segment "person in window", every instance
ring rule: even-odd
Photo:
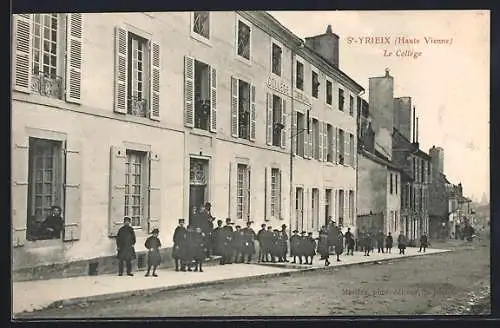
[[[134,247],[136,240],[135,232],[131,226],[131,221],[130,217],[124,217],[124,224],[119,230],[116,239],[117,253],[117,257],[119,261],[119,271],[118,275],[123,277],[124,261],[126,265],[127,276],[133,276],[132,269],[132,260],[136,258],[136,255]]]
[[[158,237],[159,229],[154,228],[152,232],[152,235],[146,239],[145,244],[146,249],[148,249],[148,265],[147,272],[144,276],[149,277],[151,268],[153,268],[152,275],[153,277],[157,277],[156,270],[160,264],[161,260],[161,256],[159,250],[161,246],[161,243]]]
[[[57,239],[61,238],[61,233],[63,226],[63,220],[61,216],[62,209],[58,206],[52,206],[50,213],[42,223],[42,235],[49,239]]]

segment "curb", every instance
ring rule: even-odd
[[[75,305],[117,300],[129,297],[138,296],[146,296],[162,292],[209,286],[222,285],[228,283],[240,282],[289,276],[318,271],[322,271],[333,270],[341,268],[376,264],[378,262],[384,262],[404,260],[413,257],[435,255],[446,253],[452,250],[444,250],[440,252],[429,254],[416,254],[398,258],[391,258],[376,260],[371,260],[366,262],[350,263],[342,264],[334,266],[312,267],[299,268],[295,267],[291,268],[290,267],[270,264],[254,264],[259,265],[283,268],[285,270],[295,270],[263,274],[252,276],[247,276],[210,281],[195,283],[190,283],[173,286],[158,287],[139,290],[105,294],[92,296],[74,298],[56,301],[32,311],[26,311],[14,314],[20,314],[30,312],[37,312],[43,310]]]

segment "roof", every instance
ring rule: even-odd
[[[371,160],[381,165],[387,166],[389,168],[396,171],[403,172],[403,169],[397,166],[393,163],[382,157],[382,155],[377,154],[373,154],[369,152],[364,149],[360,149],[359,151],[362,155]]]
[[[425,158],[428,160],[430,160],[432,159],[430,155],[429,155],[418,147],[418,143],[414,143],[412,142],[397,129],[395,128],[393,128],[393,135],[397,135],[409,144],[415,154]]]

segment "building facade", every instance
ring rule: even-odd
[[[164,251],[171,247],[173,231],[179,218],[190,219],[196,208],[208,200],[212,205],[212,214],[218,218],[231,217],[238,225],[250,220],[278,227],[283,224],[316,232],[329,214],[348,225],[355,223],[356,163],[356,99],[362,88],[338,68],[338,38],[329,30],[312,44],[305,44],[266,12],[165,12],[160,13],[52,14],[23,14],[14,16],[12,120],[12,202],[13,270],[29,270],[33,267],[77,262],[85,266],[89,260],[104,266],[115,254],[115,236],[125,216],[130,216],[137,236],[138,251],[152,228],[159,228]],[[37,228],[53,204],[63,208],[64,227],[61,238],[47,239],[37,234]],[[337,62],[329,62],[321,51],[337,51]],[[78,268],[67,274],[80,274],[87,269]]]

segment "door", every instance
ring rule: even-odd
[[[198,212],[200,208],[205,202],[205,190],[206,186],[204,185],[190,185],[189,196],[189,224],[191,224],[194,216]]]
[[[296,188],[296,229],[300,231],[304,231],[304,224],[303,205],[304,200],[303,197],[303,189],[301,188]]]

